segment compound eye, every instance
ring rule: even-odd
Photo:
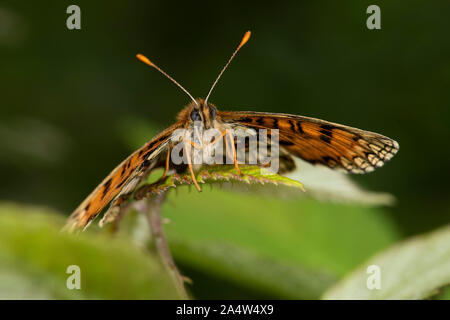
[[[216,117],[216,109],[210,105],[209,108],[210,117],[213,121]]]
[[[190,116],[191,120],[195,122],[196,121],[201,121],[201,116],[199,110],[194,108],[191,113]]]

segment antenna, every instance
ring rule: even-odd
[[[251,35],[251,31],[247,31],[244,35],[239,45],[230,58],[219,74],[215,81],[211,87],[205,100],[205,105],[207,105],[207,102],[209,97],[217,83],[221,77],[223,73],[227,68],[229,64],[230,64],[234,57],[241,48],[243,46],[244,46],[249,39]]]
[[[170,76],[161,69],[156,65],[149,60],[148,58],[141,54],[137,54],[136,57],[142,62],[156,69],[157,70],[170,80],[176,85],[184,92],[188,95],[197,106],[197,109],[199,106],[197,102],[187,90],[183,87],[176,81]]]

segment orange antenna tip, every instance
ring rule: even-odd
[[[247,44],[246,43],[249,39],[251,35],[251,32],[249,31],[247,31],[244,35],[239,46],[238,45],[239,50],[243,45]]]
[[[138,60],[156,69],[157,70],[171,81],[176,85],[191,98],[194,103],[198,106],[198,104],[197,102],[192,96],[189,92],[170,76],[156,65],[151,62],[147,57],[141,54],[137,54],[136,56]]]
[[[155,67],[155,66],[148,58],[141,54],[138,54],[136,55],[137,59],[138,59],[144,63],[150,66]]]
[[[251,35],[251,31],[247,31],[244,35],[239,45],[235,50],[232,55],[229,59],[228,61],[221,71],[211,87],[205,99],[205,104],[207,103],[208,99],[212,92],[218,81],[221,77],[223,73],[227,68],[229,64],[230,64],[234,57],[241,48],[242,46],[246,44],[249,39]]]

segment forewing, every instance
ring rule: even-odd
[[[334,169],[343,169],[348,172],[355,173],[363,173],[373,171],[376,167],[380,167],[395,155],[399,148],[398,142],[377,133],[362,130],[318,119],[286,114],[277,114],[257,112],[219,112],[222,122],[234,123],[256,129],[279,129],[279,145],[291,154],[314,164],[321,164]]]
[[[132,154],[114,169],[103,181],[79,206],[70,216],[64,230],[72,231],[86,227],[103,209],[109,202],[113,199],[125,188],[131,190],[126,190],[127,193],[132,192],[140,178],[150,167],[154,167],[159,157],[168,147],[173,131],[182,127],[183,122],[178,122],[162,132],[139,149]]]

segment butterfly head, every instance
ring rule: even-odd
[[[180,121],[185,121],[191,125],[199,123],[206,129],[214,127],[214,123],[217,117],[217,109],[214,105],[210,103],[205,101],[204,99],[198,98],[193,102],[186,106],[178,115],[177,119]]]

